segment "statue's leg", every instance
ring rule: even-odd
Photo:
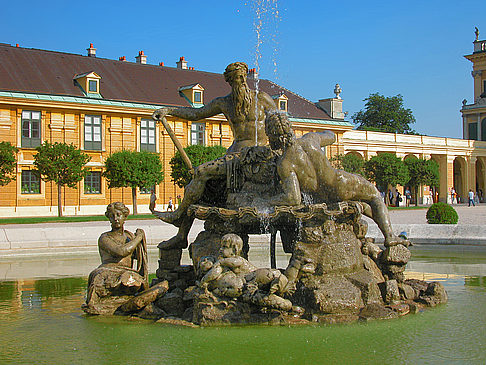
[[[157,217],[163,221],[177,226],[181,226],[188,209],[191,205],[196,203],[199,201],[203,194],[208,180],[227,176],[226,175],[225,164],[225,158],[223,157],[203,164],[196,168],[193,178],[189,184],[185,187],[184,196],[181,202],[176,210],[172,212],[158,212],[154,213]]]
[[[186,216],[181,219],[179,229],[177,234],[173,237],[166,241],[159,242],[158,248],[165,250],[177,248],[188,248],[188,235],[192,226],[195,217]]]
[[[387,208],[380,196],[375,196],[373,199],[367,202],[371,208],[371,216],[368,208],[363,211],[365,215],[373,219],[378,226],[381,231],[383,235],[385,240],[384,245],[388,247],[389,246],[393,246],[399,244],[409,245],[409,242],[398,237],[394,235],[391,224]]]

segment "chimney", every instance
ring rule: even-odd
[[[164,66],[164,62],[160,62],[159,65],[160,66]]]
[[[125,56],[121,56],[120,58],[119,56],[119,61],[126,61],[126,57]]]
[[[136,58],[136,62],[142,64],[146,64],[147,62],[147,56],[143,54],[145,53],[143,51],[139,51],[139,55],[136,57],[134,58]]]
[[[258,75],[259,76],[257,72],[256,73],[256,68],[251,68],[253,69],[249,69],[248,76],[250,78],[254,79],[258,79]]]
[[[330,98],[319,100],[316,104],[319,108],[325,111],[334,119],[343,120],[345,117],[345,113],[341,110],[343,110],[342,106],[343,102],[342,98],[339,96],[342,90],[339,84],[336,84],[334,90],[335,96],[334,98]]]
[[[182,69],[188,69],[187,61],[185,59],[183,55],[181,58],[180,56],[180,60],[176,63],[177,67],[177,68]]]
[[[17,42],[16,47],[19,48],[19,44]]]
[[[96,48],[93,47],[93,43],[90,43],[90,47],[87,49],[88,53],[88,57],[96,57]]]

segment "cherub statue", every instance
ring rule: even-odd
[[[242,239],[237,234],[226,234],[222,239],[220,251],[220,255],[215,263],[211,263],[211,259],[203,259],[200,263],[207,271],[200,281],[199,286],[205,290],[208,290],[215,295],[236,299],[241,297],[243,301],[249,302],[260,306],[271,307],[287,311],[292,310],[292,304],[289,300],[285,299],[280,296],[286,293],[288,281],[286,277],[278,270],[265,268],[257,268],[240,255],[243,245]]]

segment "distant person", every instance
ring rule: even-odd
[[[172,203],[172,198],[170,197],[168,202],[167,211],[174,211],[173,202]]]
[[[406,207],[409,207],[410,206],[411,198],[411,192],[409,188],[407,187],[405,191]]]
[[[451,199],[451,204],[455,204],[454,203],[456,197],[456,193],[454,187],[451,187],[450,191]]]
[[[470,189],[468,193],[468,205],[470,208],[471,204],[474,206],[475,206],[475,204],[474,199],[475,195],[474,192]]]
[[[479,195],[478,191],[476,191],[474,197],[474,199],[475,203],[479,205]]]
[[[403,200],[399,191],[397,191],[396,194],[395,203],[396,207],[399,207],[400,206],[400,202],[404,201]]]

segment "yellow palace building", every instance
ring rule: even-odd
[[[107,204],[114,201],[121,201],[131,205],[131,188],[109,189],[102,174],[105,159],[112,153],[121,149],[146,150],[159,153],[164,167],[165,180],[156,188],[160,205],[184,193],[171,181],[169,161],[175,153],[175,147],[163,127],[151,119],[152,111],[162,106],[186,106],[199,107],[216,97],[228,94],[231,90],[221,74],[194,70],[182,56],[174,67],[148,64],[146,55],[141,50],[132,63],[124,57],[114,60],[96,57],[96,50],[91,43],[86,55],[71,54],[0,44],[0,141],[8,141],[18,147],[16,180],[0,188],[0,216],[57,215],[57,190],[55,184],[42,181],[33,169],[35,148],[44,141],[73,143],[90,156],[89,173],[76,189],[65,188],[62,192],[64,215],[102,214]],[[458,139],[359,131],[353,130],[353,125],[345,120],[338,86],[334,97],[312,102],[268,80],[259,79],[259,89],[274,97],[277,108],[288,113],[297,136],[311,131],[332,130],[337,134],[337,143],[328,149],[328,155],[354,153],[365,159],[383,152],[392,152],[403,159],[412,156],[431,158],[439,162],[441,179],[439,198],[444,201],[450,198],[448,192],[453,185],[462,197],[469,189],[485,191],[486,125],[486,41],[475,40],[473,54],[466,56],[473,64],[475,104],[463,104],[464,139]],[[168,121],[182,145],[197,144],[230,146],[232,139],[231,130],[223,114],[195,122],[169,117]],[[148,212],[149,191],[137,192],[140,212]],[[255,88],[255,70],[250,70],[248,77],[250,87]]]

